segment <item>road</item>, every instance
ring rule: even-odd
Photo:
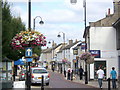
[[[56,72],[50,72],[50,86],[49,84],[50,88],[94,88],[92,87],[84,84],[76,83],[78,82],[73,82],[69,80],[66,80],[63,75]]]
[[[55,72],[49,71],[50,75],[50,82],[49,86],[44,86],[45,90],[48,89],[54,89],[52,88],[56,89],[55,88],[59,89],[63,88],[64,89],[68,89],[73,88],[71,89],[75,88],[73,89],[77,88],[75,89],[80,88],[87,90],[85,89],[90,89],[91,87],[92,90],[95,89],[94,87],[79,83],[68,80],[66,80],[62,74]],[[38,89],[42,88],[41,87],[41,85],[39,84],[33,84],[35,85],[31,85],[32,90],[33,88]]]

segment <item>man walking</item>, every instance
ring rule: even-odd
[[[68,75],[67,73],[67,80],[70,80],[71,78],[72,69],[69,67],[67,71]]]
[[[110,76],[112,79],[112,87],[113,89],[116,88],[116,82],[117,72],[116,72],[114,67],[112,67],[112,71],[110,72]]]
[[[79,70],[80,80],[82,80],[84,70],[83,69],[81,65]]]
[[[102,81],[104,76],[104,72],[101,68],[100,66],[98,72],[97,70],[98,80],[99,86],[102,90]]]

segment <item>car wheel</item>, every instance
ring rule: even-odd
[[[46,83],[46,85],[49,85],[49,83]]]

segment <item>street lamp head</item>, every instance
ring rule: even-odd
[[[50,40],[48,43],[51,44]]]
[[[61,37],[60,33],[57,37]]]
[[[45,23],[42,21],[42,20],[38,23],[42,25]]]

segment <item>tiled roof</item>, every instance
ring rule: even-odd
[[[63,50],[68,49],[69,49],[73,46],[79,42],[80,41],[77,41],[71,44],[66,46]]]

